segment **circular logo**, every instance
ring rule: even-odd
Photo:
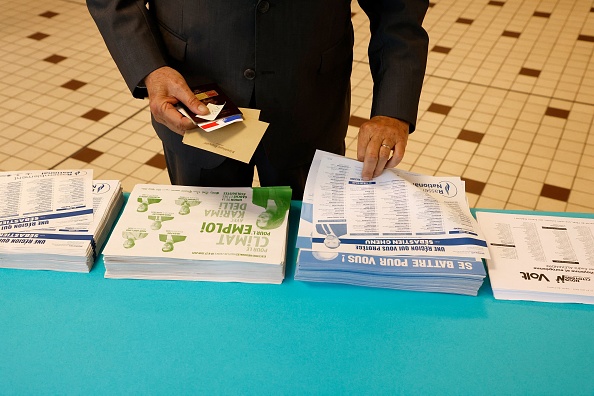
[[[93,193],[96,194],[103,194],[107,193],[110,189],[110,185],[106,183],[96,183],[98,184],[93,184]]]
[[[457,190],[456,186],[452,183],[451,182],[441,181],[443,182],[439,182],[444,186],[443,195],[449,198],[455,197],[457,194]]]

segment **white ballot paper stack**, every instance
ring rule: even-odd
[[[291,192],[290,187],[246,188],[215,188],[160,185],[136,185],[130,195],[122,215],[113,231],[104,251],[105,278],[217,281],[230,282],[269,283],[280,284],[284,278],[286,245]]]
[[[0,173],[0,267],[7,268],[77,272],[89,272],[116,218],[123,203],[122,189],[119,181],[108,180],[92,181],[93,170],[59,171],[29,171]]]
[[[383,174],[369,181],[361,180],[362,162],[317,150],[308,176],[302,207],[297,242],[299,250],[295,279],[306,281],[341,283],[373,287],[476,295],[483,282],[486,272],[481,258],[489,256],[486,243],[468,207],[463,182],[457,177],[432,177],[394,169],[386,169]]]
[[[477,218],[481,228],[485,233],[492,259],[486,260],[494,298],[510,300],[526,300],[546,302],[575,303],[594,304],[594,218],[570,217],[570,212],[563,216],[547,216],[535,214],[520,214],[487,212],[477,211]]]

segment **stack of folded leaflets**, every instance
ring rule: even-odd
[[[281,283],[284,278],[288,220],[291,197],[290,187],[242,188],[217,188],[159,185],[136,185],[130,195],[121,217],[114,229],[104,251],[105,278],[117,278],[265,283]]]
[[[486,261],[495,299],[516,300],[525,300],[547,302],[594,304],[594,220],[592,214],[566,212],[548,215],[538,212],[501,213],[481,210],[476,212],[478,221],[485,234],[492,257]]]
[[[388,288],[392,289],[476,295],[484,280],[485,272],[482,261],[477,259],[453,257],[409,256],[384,256],[365,254],[328,253],[301,249],[299,253],[297,274],[296,279],[305,281],[339,283],[362,286]]]
[[[303,202],[297,241],[299,250],[295,279],[306,281],[337,283],[396,289],[476,295],[486,275],[481,257],[488,257],[488,250],[477,223],[472,216],[465,197],[464,184],[459,178],[426,176],[394,169],[386,169],[382,175],[368,181],[361,179],[362,163],[326,152],[317,151],[308,176]]]
[[[74,171],[40,171],[6,172],[0,174],[0,193],[7,203],[1,208],[0,227],[0,267],[7,268],[62,271],[71,272],[90,272],[123,203],[122,189],[119,181],[100,180],[92,181],[92,170],[76,170]]]

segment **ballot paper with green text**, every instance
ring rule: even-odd
[[[106,277],[115,278],[200,280],[279,283],[283,280],[291,191],[290,187],[253,187],[225,188],[158,185],[136,185],[130,195],[126,206],[104,250]]]

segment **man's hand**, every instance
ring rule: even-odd
[[[357,156],[358,160],[364,162],[362,173],[363,180],[369,180],[380,175],[385,168],[394,167],[400,163],[404,155],[409,133],[409,123],[397,119],[384,116],[375,116],[368,121],[361,125],[358,137]]]
[[[156,121],[166,126],[173,131],[181,135],[187,130],[197,128],[194,124],[177,110],[174,105],[180,102],[184,103],[191,111],[198,115],[205,115],[209,113],[208,109],[203,103],[198,100],[188,86],[182,75],[174,69],[165,66],[155,70],[148,75],[145,79],[145,83],[148,91],[150,110]]]

